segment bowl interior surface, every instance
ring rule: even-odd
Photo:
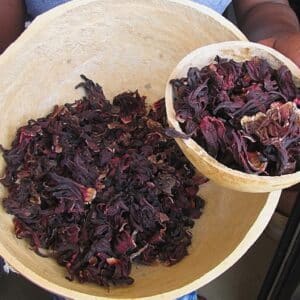
[[[256,56],[267,60],[273,68],[277,69],[284,64],[291,70],[296,85],[300,87],[300,69],[290,60],[278,52],[268,47],[259,44],[246,41],[228,41],[205,46],[197,49],[190,53],[179,62],[172,72],[167,83],[165,94],[168,120],[170,125],[180,132],[182,132],[179,123],[176,119],[173,100],[173,90],[170,83],[170,79],[186,77],[190,67],[197,67],[200,69],[212,63],[217,55],[223,58],[232,59],[239,62],[251,59]],[[191,138],[186,140],[180,139],[176,139],[177,143],[185,154],[198,170],[212,180],[225,187],[241,191],[252,192],[268,192],[281,189],[286,188],[300,182],[300,171],[291,174],[280,176],[260,176],[231,169],[219,162],[211,156],[199,145]]]
[[[207,9],[187,1],[160,1],[150,0],[130,1],[107,1],[84,0],[70,2],[37,18],[16,43],[11,46],[0,58],[0,110],[2,114],[0,121],[0,141],[5,147],[9,146],[18,127],[26,123],[28,119],[42,116],[48,113],[54,105],[72,101],[81,97],[81,90],[74,90],[74,86],[80,81],[79,75],[83,73],[102,85],[108,97],[129,89],[139,89],[140,93],[146,95],[148,103],[155,101],[163,96],[168,76],[179,60],[191,51],[203,45],[228,40],[244,39],[243,35],[226,20]],[[205,284],[226,270],[243,255],[263,231],[276,206],[280,193],[246,194],[225,189],[209,183],[202,187],[200,193],[207,202],[205,212],[193,230],[193,242],[189,250],[190,255],[178,264],[170,268],[159,265],[147,267],[133,265],[132,275],[135,279],[134,285],[122,288],[102,288],[92,284],[80,284],[76,281],[70,282],[64,279],[65,271],[52,260],[39,257],[32,252],[25,241],[16,239],[13,231],[12,218],[0,208],[0,254],[21,274],[42,287],[71,299],[91,299],[176,298]],[[0,156],[0,173],[3,173],[5,166],[2,156]],[[5,197],[6,191],[0,186],[0,198]]]

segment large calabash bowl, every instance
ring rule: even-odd
[[[16,43],[11,46],[0,58],[0,143],[6,147],[10,145],[17,128],[29,119],[45,115],[57,104],[64,104],[82,96],[73,88],[79,81],[82,73],[100,83],[109,97],[127,89],[139,89],[141,94],[147,95],[149,104],[164,96],[165,85],[172,70],[180,59],[199,46],[221,41],[245,39],[243,35],[232,25],[220,16],[208,9],[188,1],[145,0],[133,1],[128,0],[116,1],[82,0],[84,1],[72,1],[37,18]],[[0,208],[0,254],[10,265],[24,276],[41,287],[70,299],[94,300],[107,299],[174,299],[202,286],[221,274],[240,258],[260,235],[268,222],[276,206],[280,192],[256,194],[251,195],[222,188],[210,182],[200,190],[207,203],[204,214],[193,229],[193,242],[189,250],[190,255],[173,267],[166,267],[159,265],[149,267],[133,265],[132,275],[135,279],[135,283],[129,287],[108,289],[91,284],[80,284],[76,281],[70,282],[64,278],[65,270],[49,258],[42,258],[34,254],[25,241],[16,239],[13,231],[12,218]],[[5,169],[4,161],[0,155],[0,173]],[[1,185],[0,198],[5,197],[6,190]]]

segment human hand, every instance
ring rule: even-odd
[[[273,37],[259,41],[260,43],[273,48],[280,52],[291,59],[293,61],[300,67],[300,32],[295,32],[293,33],[284,33],[278,34],[278,36]]]

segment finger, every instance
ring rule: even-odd
[[[259,41],[259,43],[269,47],[273,48],[275,42],[275,38],[267,38],[269,39],[264,39]]]

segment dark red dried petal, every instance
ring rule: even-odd
[[[206,143],[206,146],[208,153],[215,157],[218,155],[219,149],[221,147],[222,147],[225,131],[225,127],[222,121],[221,121],[216,118],[208,116],[204,117],[200,123],[199,127],[204,138]]]

